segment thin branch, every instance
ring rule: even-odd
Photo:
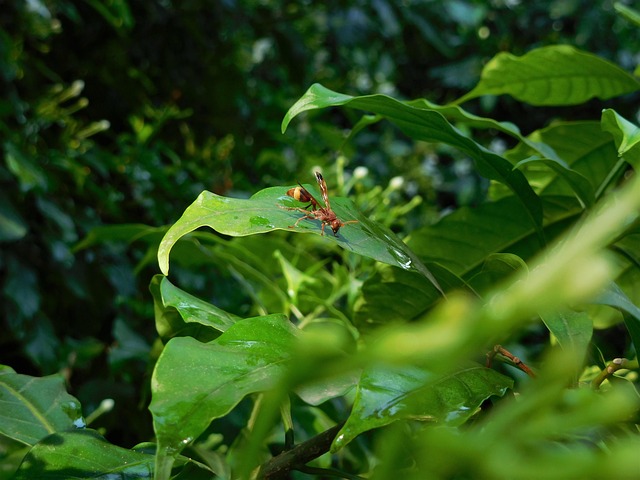
[[[592,381],[591,385],[594,390],[598,390],[600,386],[604,381],[612,376],[617,371],[621,369],[638,368],[638,361],[630,361],[624,358],[615,358],[600,373]]]
[[[329,451],[332,442],[344,423],[343,422],[335,426],[300,444],[274,457],[261,466],[260,471],[257,478],[267,480],[283,479],[287,478],[291,471],[303,468],[305,464]]]
[[[500,345],[495,345],[486,355],[486,364],[487,368],[491,368],[492,360],[498,355],[505,357],[509,362],[532,378],[536,378],[536,374],[518,357],[512,354],[507,350]]]

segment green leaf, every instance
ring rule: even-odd
[[[618,151],[618,155],[623,158],[633,166],[636,171],[640,171],[640,128],[636,125],[621,116],[611,109],[607,109],[603,111],[601,121],[603,131],[610,133],[613,137]]]
[[[160,291],[164,307],[174,307],[186,323],[197,323],[214,329],[218,331],[224,332],[242,318],[229,313],[180,289],[174,285],[164,276],[160,281]]]
[[[0,398],[2,398],[2,409],[0,409],[0,431],[2,435],[27,445],[33,445],[48,435],[56,432],[84,426],[80,403],[77,399],[66,392],[63,376],[55,375],[39,378],[13,373],[9,371],[0,371]]]
[[[640,351],[640,308],[632,302],[616,283],[611,283],[597,299],[593,303],[598,304],[607,305],[621,310],[626,313],[623,317],[636,351]]]
[[[593,331],[593,322],[587,313],[568,310],[562,310],[560,311],[544,312],[540,314],[541,318],[549,330],[555,337],[562,348],[570,350],[579,358],[583,357],[586,353]]]
[[[206,344],[189,337],[173,338],[168,342],[158,360],[152,378],[152,400],[149,408],[153,416],[161,464],[168,457],[174,457],[188,444],[198,437],[209,425],[212,420],[224,416],[248,394],[263,391],[273,387],[286,369],[298,330],[281,314],[243,320],[236,323],[215,340]]]
[[[234,236],[243,236],[279,230],[314,233],[321,236],[321,221],[309,219],[301,220],[295,228],[290,228],[305,214],[295,210],[289,210],[279,207],[295,207],[301,204],[285,194],[290,187],[271,187],[258,192],[249,199],[237,199],[219,196],[206,191],[201,193],[197,200],[187,208],[182,216],[167,232],[160,245],[158,252],[158,260],[162,272],[166,275],[169,270],[169,253],[177,241],[185,235],[200,227],[207,226],[222,234]],[[420,273],[439,289],[438,282],[411,250],[389,229],[374,222],[356,210],[352,202],[344,198],[332,197],[331,202],[332,209],[343,222],[356,219],[359,223],[349,224],[341,228],[336,238],[327,227],[326,241],[335,243],[346,249],[381,262]],[[321,198],[314,187],[304,185],[317,198]]]
[[[491,253],[486,258],[477,274],[474,274],[469,283],[476,292],[483,293],[495,289],[495,285],[502,281],[507,277],[521,270],[527,270],[528,268],[525,262],[517,255],[509,253]]]
[[[546,157],[555,160],[560,160],[556,153],[551,146],[545,143],[536,141],[531,138],[523,136],[517,126],[510,122],[503,122],[495,120],[491,118],[481,117],[468,112],[458,105],[437,105],[425,99],[417,99],[406,103],[411,106],[433,110],[440,113],[448,119],[472,128],[485,129],[493,129],[511,136],[520,142]]]
[[[525,208],[525,213],[541,235],[542,208],[539,200],[520,171],[513,171],[511,163],[480,145],[454,127],[439,113],[430,108],[421,107],[416,104],[405,103],[384,95],[374,95],[354,97],[334,92],[318,84],[314,84],[308,90],[290,109],[285,116],[282,123],[283,133],[294,117],[304,111],[335,106],[345,106],[375,113],[384,117],[396,125],[407,135],[417,140],[442,143],[453,146],[466,153],[474,160],[477,168],[481,175],[507,185],[517,197]]]
[[[403,367],[380,366],[366,370],[361,377],[353,409],[347,421],[333,442],[332,451],[336,451],[342,448],[362,432],[387,425],[395,421],[408,418],[436,422],[451,426],[461,425],[472,416],[483,401],[494,395],[502,396],[513,384],[512,380],[490,369],[477,365],[469,365],[440,378],[433,378],[432,374],[418,367],[402,366]]]
[[[482,287],[482,278],[473,279],[494,254],[511,253],[526,261],[539,250],[540,246],[534,228],[527,220],[518,201],[510,195],[492,203],[486,203],[475,208],[463,207],[442,218],[438,223],[413,232],[408,240],[408,244],[436,275],[445,288],[467,288],[464,278],[474,287]],[[407,321],[423,313],[437,300],[416,275],[389,268],[381,271],[365,282],[362,289],[363,300],[356,309],[356,320],[359,326],[385,324],[395,321]],[[576,201],[569,197],[543,197],[546,214],[545,236],[552,240],[577,215],[582,212]]]
[[[440,298],[440,294],[432,285],[425,283],[423,277],[413,272],[385,266],[381,268],[371,277],[364,282],[362,289],[362,300],[357,306],[355,314],[355,322],[359,329],[362,330],[399,321],[404,322],[409,321],[435,304]],[[468,288],[463,280],[445,268],[436,263],[430,263],[429,269],[434,272],[445,291],[460,290]]]
[[[597,198],[606,187],[613,170],[615,171],[618,160],[615,148],[610,136],[602,130],[600,123],[596,122],[555,122],[548,127],[534,132],[528,136],[529,142],[547,145],[554,151],[560,160],[575,172],[588,180]],[[574,195],[575,191],[559,173],[544,166],[539,163],[534,162],[520,165],[521,170],[539,195]],[[535,155],[537,150],[526,144],[521,144],[505,154],[507,158],[516,163]],[[586,192],[586,187],[578,187]]]
[[[617,1],[614,5],[615,10],[628,20],[633,23],[638,27],[640,27],[640,12],[625,5]]]
[[[162,294],[161,288],[166,278],[162,275],[155,275],[152,280],[149,288],[153,298],[154,304],[154,313],[156,328],[162,341],[166,343],[172,338],[178,336],[189,336],[197,339],[203,342],[211,341],[219,336],[219,331],[204,323],[207,322],[186,322],[177,309],[172,306],[165,306]]]
[[[596,197],[590,182],[584,176],[572,169],[563,161],[537,157],[530,157],[517,163],[514,168],[520,168],[524,165],[534,163],[544,164],[550,168],[561,178],[566,182],[584,207],[589,207],[593,206]]]
[[[81,479],[134,479],[153,478],[154,456],[115,446],[111,444],[95,431],[86,429],[69,432],[59,433],[48,436],[34,446],[25,458],[14,478],[16,480],[27,480],[36,479],[40,480]]]
[[[583,103],[593,98],[607,99],[637,91],[640,87],[640,82],[636,78],[614,64],[595,55],[580,51],[566,44],[535,49],[520,57],[507,53],[500,53],[486,64],[481,75],[480,81],[476,87],[457,101],[458,104],[483,95],[499,95],[508,94],[519,100],[536,106],[553,105],[575,105]]]

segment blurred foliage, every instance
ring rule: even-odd
[[[0,281],[3,297],[0,361],[32,376],[61,372],[88,414],[98,408],[105,397],[116,399],[114,411],[96,420],[114,443],[127,446],[152,437],[151,424],[146,408],[156,334],[148,281],[157,270],[152,262],[163,231],[130,228],[108,239],[77,245],[95,228],[117,224],[165,225],[174,222],[203,189],[244,199],[265,186],[307,182],[315,165],[325,166],[331,189],[348,193],[370,217],[404,234],[434,222],[443,211],[481,204],[489,184],[474,171],[469,158],[448,146],[415,143],[388,124],[375,124],[347,141],[345,130],[357,122],[360,114],[350,110],[310,113],[282,135],[279,121],[290,106],[314,81],[351,94],[385,93],[400,98],[424,97],[443,104],[472,89],[485,62],[501,50],[519,54],[544,45],[569,44],[597,54],[631,71],[638,62],[640,43],[636,27],[615,12],[613,1],[549,0],[532,3],[512,0],[326,2],[204,0],[143,2],[50,0],[0,1],[0,136],[3,160],[0,169]],[[256,239],[217,240],[215,262],[203,263],[212,254],[197,242],[181,247],[186,262],[174,272],[182,286],[230,312],[245,316],[271,312],[289,303],[254,287],[270,282],[264,275],[293,256],[311,269],[299,282],[317,282],[319,290],[332,289],[327,306],[338,314],[337,304],[352,310],[361,281],[374,274],[372,265],[355,256],[326,257],[330,268],[337,259],[347,264],[332,275],[315,266],[305,250],[327,248],[313,239],[303,242],[277,238],[258,242],[282,253],[280,259],[262,257],[261,271],[252,270]],[[468,109],[499,120],[514,120],[525,133],[546,126],[551,119],[599,118],[602,102],[591,102],[575,107],[533,108],[506,97],[483,97]],[[637,102],[622,97],[605,103],[628,119],[637,116]],[[514,144],[497,131],[485,131],[478,138],[499,152]],[[233,415],[222,430],[244,424]],[[300,298],[303,306],[322,300],[317,296]]]

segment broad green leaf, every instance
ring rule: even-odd
[[[563,161],[537,157],[530,157],[519,162],[514,168],[520,168],[524,165],[533,163],[537,163],[545,165],[552,169],[556,174],[566,182],[584,207],[589,207],[593,206],[596,197],[590,182],[584,176],[572,169]]]
[[[636,125],[621,116],[611,109],[607,109],[603,111],[601,121],[603,131],[610,133],[613,137],[618,151],[618,155],[623,158],[633,166],[636,171],[640,171],[640,128]]]
[[[382,366],[372,367],[363,372],[358,388],[353,409],[347,421],[333,442],[332,451],[336,451],[342,448],[362,432],[387,425],[395,421],[408,418],[435,422],[450,426],[457,426],[462,424],[472,416],[483,401],[494,395],[502,396],[513,384],[512,380],[490,369],[477,365],[469,365],[439,378],[420,368],[408,366]]]
[[[534,132],[528,136],[529,142],[547,145],[556,153],[557,157],[573,171],[587,179],[597,198],[608,184],[608,180],[615,169],[618,162],[616,150],[609,134],[603,132],[599,122],[555,122],[548,127]],[[523,164],[519,167],[539,195],[572,195],[576,192],[559,173],[534,162],[535,163]],[[506,153],[506,157],[515,163],[536,155],[536,150],[524,143]],[[586,192],[582,196],[588,195],[585,186],[577,186]]]
[[[0,410],[0,434],[27,445],[34,445],[43,438],[53,433],[74,428],[83,427],[84,423],[81,412],[80,402],[66,392],[63,376],[55,375],[38,378],[11,372],[0,371],[0,396],[2,403]]]
[[[468,112],[458,105],[437,105],[425,99],[417,99],[406,103],[411,106],[433,110],[440,113],[448,119],[465,125],[472,128],[485,129],[492,129],[509,135],[547,158],[555,160],[560,160],[551,146],[542,142],[538,142],[528,137],[523,136],[517,126],[510,122],[503,122],[495,120],[491,118],[481,117]]]
[[[589,53],[583,52],[567,45],[558,45],[535,49],[520,57],[507,53],[500,53],[487,63],[482,72],[480,81],[476,87],[457,101],[458,104],[483,95],[499,95],[508,94],[521,101],[537,106],[552,105],[575,105],[583,103],[593,98],[607,99],[637,91],[640,87],[640,82],[633,76],[611,62]]]
[[[48,436],[34,446],[25,458],[14,478],[20,480],[101,479],[153,479],[154,455],[128,450],[111,444],[95,431],[87,429],[74,431],[58,433]]]
[[[209,343],[202,343],[190,337],[173,338],[168,342],[158,360],[152,378],[152,400],[149,408],[153,416],[161,465],[170,457],[174,457],[188,444],[197,438],[209,425],[212,420],[224,416],[248,394],[267,390],[277,384],[278,380],[285,371],[290,357],[298,330],[281,314],[242,320],[236,323],[215,340]]]
[[[279,207],[295,207],[301,204],[285,194],[289,187],[271,187],[258,192],[249,199],[236,199],[219,196],[206,191],[202,193],[194,203],[187,208],[182,216],[167,232],[160,245],[158,252],[158,261],[162,272],[166,275],[169,270],[169,253],[178,240],[185,235],[200,227],[207,226],[225,235],[236,236],[252,235],[277,230],[314,233],[321,236],[321,221],[303,218],[294,229],[295,223],[305,215],[298,210],[289,210]],[[336,237],[327,226],[324,237],[327,242],[335,243],[346,249],[381,262],[417,272],[424,276],[439,289],[438,282],[407,246],[389,229],[374,222],[356,210],[352,202],[343,198],[335,197],[331,199],[331,207],[343,222],[355,219],[358,223],[348,224],[341,228]],[[304,185],[317,199],[322,198],[314,187]]]
[[[172,338],[178,336],[189,336],[197,339],[203,342],[211,341],[219,336],[219,330],[214,328],[210,325],[206,325],[200,322],[191,322],[187,323],[178,310],[172,306],[165,306],[162,294],[161,288],[166,278],[162,275],[155,275],[152,280],[149,288],[153,298],[154,304],[154,313],[156,328],[162,341],[166,343]]]
[[[517,255],[509,253],[492,253],[487,256],[478,272],[470,278],[469,283],[477,293],[482,294],[496,288],[494,287],[507,277],[521,270],[527,270],[527,264]]]
[[[410,242],[424,261],[439,263],[457,275],[463,275],[481,267],[489,255],[496,253],[515,253],[526,259],[527,256],[511,250],[515,244],[534,232],[532,225],[528,222],[518,201],[512,196],[490,203],[486,203],[476,208],[463,207],[444,217],[437,224],[418,230],[411,235]]]
[[[520,171],[512,170],[512,165],[505,159],[483,147],[454,127],[439,113],[430,108],[426,108],[399,101],[384,95],[374,95],[354,97],[332,91],[319,84],[314,84],[308,90],[290,109],[285,116],[282,123],[283,133],[292,119],[304,111],[335,106],[344,106],[372,112],[382,116],[396,125],[407,135],[417,140],[442,143],[453,146],[466,153],[474,160],[479,173],[487,178],[495,180],[508,186],[523,205],[525,214],[529,217],[531,223],[540,231],[542,220],[542,210],[539,198],[535,194]]]
[[[549,330],[556,338],[560,346],[564,349],[571,350],[579,358],[583,357],[586,353],[593,331],[593,322],[587,313],[568,310],[560,310],[556,311],[543,312],[539,315]]]
[[[223,332],[240,320],[240,317],[229,313],[182,290],[173,285],[165,276],[160,280],[160,292],[165,307],[172,307],[176,309],[186,323],[198,323],[212,328],[221,332]]]
[[[483,266],[494,254],[512,253],[527,262],[541,247],[535,231],[522,212],[520,204],[511,195],[496,202],[486,203],[476,208],[464,207],[442,218],[437,224],[414,231],[406,242],[431,269],[445,288],[467,288],[464,278],[475,288],[472,278],[480,272]],[[404,321],[412,319],[426,311],[437,300],[414,274],[384,267],[376,275],[365,282],[362,289],[363,300],[356,308],[356,320],[359,326],[383,324],[399,320]],[[568,197],[543,197],[546,213],[545,236],[550,240],[559,234],[582,211],[575,199]],[[458,282],[452,281],[457,276]]]

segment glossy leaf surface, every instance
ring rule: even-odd
[[[161,456],[174,456],[202,433],[213,419],[223,417],[248,394],[263,391],[273,387],[285,371],[297,332],[296,328],[281,314],[240,320],[212,342],[202,343],[190,337],[172,338],[165,347],[157,362],[152,379],[152,399],[150,409],[152,413]],[[185,392],[189,393],[185,402]]]
[[[410,418],[440,423],[450,426],[459,426],[475,413],[481,402],[493,395],[502,396],[513,384],[512,380],[490,369],[477,365],[469,365],[441,378],[435,378],[428,372],[420,368],[407,366],[399,367],[381,366],[371,367],[362,374],[352,413],[334,441],[332,448],[334,451],[343,447],[362,432],[389,424],[397,420]]]
[[[0,410],[0,431],[2,435],[27,445],[33,445],[52,433],[85,426],[80,407],[80,402],[66,391],[63,377],[56,375],[38,378],[14,373],[10,371],[0,371],[0,395],[2,406]]]
[[[134,451],[115,446],[107,442],[103,437],[93,430],[84,429],[75,431],[58,433],[48,436],[32,448],[13,479],[18,480],[36,479],[43,480],[78,479],[138,479],[153,478],[154,455]]]
[[[382,116],[396,125],[407,135],[417,140],[447,144],[457,148],[466,153],[474,160],[480,174],[487,178],[495,180],[508,186],[521,203],[527,216],[532,224],[539,230],[542,220],[541,203],[520,171],[513,171],[511,163],[477,143],[450,124],[443,115],[433,109],[421,107],[417,104],[405,103],[384,95],[373,95],[354,97],[334,92],[319,84],[314,84],[308,90],[288,111],[282,123],[282,131],[286,130],[287,126],[294,117],[305,111],[336,106],[344,106],[371,112]]]
[[[483,69],[480,82],[473,90],[458,100],[458,104],[482,95],[499,95],[508,94],[521,101],[534,105],[576,105],[587,101],[592,98],[607,99],[636,91],[640,88],[640,81],[616,65],[602,58],[566,45],[557,45],[532,50],[520,57],[507,53],[500,53],[487,63]]]
[[[198,324],[222,332],[226,330],[242,318],[225,311],[186,292],[172,284],[166,277],[158,275],[156,280],[159,281],[159,292],[163,308],[172,308],[176,310],[185,324]]]
[[[242,236],[263,233],[275,230],[321,233],[321,222],[313,219],[302,219],[296,228],[290,228],[304,215],[301,211],[283,209],[278,207],[298,207],[302,205],[286,195],[287,187],[272,187],[260,191],[249,199],[238,199],[223,197],[204,191],[194,203],[187,208],[182,216],[167,232],[160,245],[158,253],[158,259],[162,273],[169,274],[169,254],[172,248],[181,237],[200,227],[207,226],[225,235]],[[356,210],[352,202],[344,198],[332,197],[331,202],[332,209],[343,222],[355,219],[358,223],[344,225],[335,237],[327,226],[324,237],[327,242],[334,242],[346,249],[381,262],[417,272],[437,286],[437,281],[410,249],[389,229],[372,221]],[[304,185],[317,198],[322,198],[315,188]]]
[[[618,154],[633,166],[636,170],[640,170],[640,128],[620,115],[612,109],[607,109],[603,111],[601,120],[603,130],[610,133],[614,138],[618,150]]]

